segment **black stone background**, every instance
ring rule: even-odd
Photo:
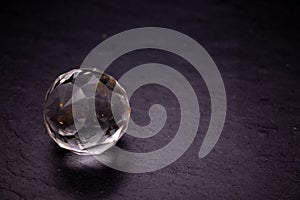
[[[82,199],[299,199],[299,136],[300,132],[299,77],[299,3],[264,1],[222,1],[218,0],[206,1],[160,1],[154,0],[140,1],[136,0],[112,1],[83,1],[14,1],[2,2],[0,8],[1,29],[0,34],[0,107],[1,111],[0,128],[0,199],[27,199],[31,200]],[[42,112],[45,93],[53,80],[60,74],[80,65],[85,56],[98,44],[106,38],[125,30],[145,26],[156,26],[174,29],[189,35],[205,47],[216,63],[224,80],[228,101],[228,109],[225,127],[217,144],[209,155],[199,161],[197,154],[208,126],[210,114],[210,102],[204,82],[191,66],[183,60],[172,54],[154,50],[134,52],[119,58],[108,71],[117,78],[131,67],[148,62],[158,62],[170,65],[178,70],[189,79],[199,98],[202,113],[197,136],[193,144],[185,154],[173,164],[158,171],[142,174],[132,174],[120,172],[106,167],[89,157],[81,157],[58,148],[47,134],[43,123]],[[149,123],[148,108],[154,103],[165,105],[168,112],[168,121],[162,132],[147,141],[126,136],[117,144],[128,150],[140,152],[149,151],[160,148],[169,142],[176,132],[180,118],[178,103],[168,89],[155,85],[148,85],[139,89],[132,98],[132,117],[140,126]]]

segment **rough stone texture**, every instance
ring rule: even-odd
[[[1,111],[0,130],[0,199],[32,199],[36,200],[73,199],[299,199],[299,146],[300,122],[299,56],[299,5],[273,3],[273,1],[248,2],[244,4],[231,1],[180,2],[166,1],[122,1],[118,2],[106,1],[71,1],[27,2],[22,3],[11,1],[9,5],[0,5],[1,22],[0,43],[0,107]],[[143,26],[158,26],[178,30],[194,38],[205,47],[217,64],[223,77],[228,97],[228,113],[226,123],[220,139],[212,152],[202,160],[198,159],[197,154],[207,128],[210,114],[208,93],[203,81],[185,61],[161,51],[135,52],[116,61],[108,71],[117,78],[130,67],[151,61],[172,65],[190,79],[193,86],[199,97],[202,112],[199,131],[194,143],[182,157],[170,166],[155,172],[143,174],[128,174],[105,167],[90,157],[82,157],[59,149],[47,134],[43,124],[42,111],[44,96],[51,82],[60,74],[80,65],[86,54],[95,46],[107,37],[124,30]],[[145,126],[150,120],[145,110],[153,103],[164,103],[168,112],[168,121],[161,133],[148,140],[137,139],[125,136],[118,145],[133,151],[148,151],[159,148],[171,140],[178,125],[178,103],[167,89],[154,85],[140,88],[132,98],[132,114],[137,123]],[[121,65],[125,68],[116,68]]]

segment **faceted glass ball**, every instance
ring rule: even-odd
[[[45,97],[44,119],[47,130],[52,139],[61,147],[72,151],[78,154],[100,154],[115,144],[125,132],[127,128],[130,116],[130,105],[125,91],[115,79],[111,76],[94,69],[75,69],[59,76],[50,87]]]

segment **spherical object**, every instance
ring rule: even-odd
[[[127,96],[125,91],[113,77],[107,74],[91,69],[75,69],[59,76],[50,87],[46,95],[44,113],[44,121],[49,134],[56,143],[61,147],[72,151],[78,154],[100,154],[115,144],[125,132],[128,125],[130,114],[130,107]]]

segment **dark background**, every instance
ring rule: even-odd
[[[33,2],[29,1],[1,3],[0,12],[1,27],[0,38],[0,133],[0,199],[28,199],[32,200],[57,199],[232,199],[299,199],[299,136],[300,132],[299,45],[299,5],[286,2],[278,3],[271,1],[199,1],[132,1],[69,1]],[[59,74],[79,66],[87,54],[98,44],[106,38],[125,30],[145,26],[154,26],[174,29],[188,35],[198,41],[210,54],[218,66],[226,88],[228,104],[227,118],[221,137],[211,153],[203,159],[199,160],[197,155],[209,122],[210,112],[210,102],[204,82],[186,62],[174,55],[152,50],[134,52],[117,60],[109,70],[112,75],[118,77],[126,70],[136,65],[154,61],[170,65],[177,69],[189,79],[199,98],[201,111],[200,127],[195,141],[186,153],[174,163],[161,170],[144,174],[132,174],[120,172],[106,167],[89,157],[81,157],[58,148],[48,135],[43,123],[42,112],[45,93],[52,82]],[[147,140],[136,139],[125,136],[118,145],[130,150],[138,152],[148,151],[160,148],[170,141],[178,126],[178,102],[167,89],[154,85],[149,85],[139,89],[132,98],[132,116],[141,126],[149,123],[147,108],[154,103],[163,103],[168,111],[168,120],[164,129],[156,136]]]

